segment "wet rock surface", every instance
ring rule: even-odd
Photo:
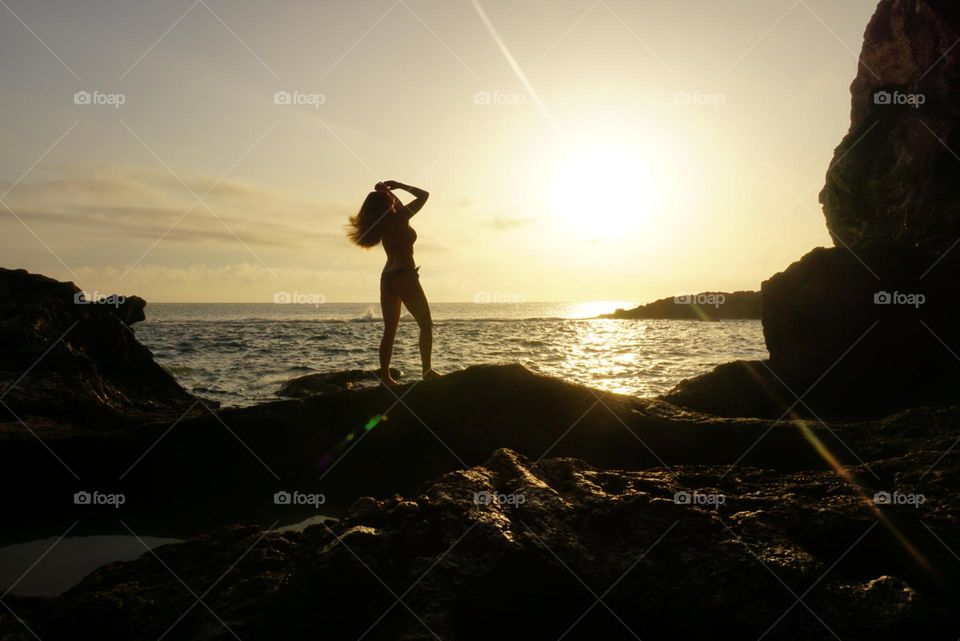
[[[955,639],[960,624],[955,608],[960,565],[949,550],[960,545],[957,526],[957,456],[945,457],[927,474],[933,452],[917,451],[848,468],[844,477],[828,471],[775,474],[760,469],[699,466],[634,472],[596,469],[576,459],[529,460],[509,450],[498,450],[484,465],[445,474],[408,497],[359,500],[340,523],[308,527],[303,533],[273,533],[238,525],[183,544],[163,546],[135,561],[107,565],[59,598],[10,601],[11,608],[44,640],[93,636],[100,639],[225,639],[267,639],[318,635],[332,639],[487,639],[508,632],[513,638],[642,639],[716,638],[827,639]],[[872,493],[885,490],[926,495],[922,505],[875,505]],[[916,417],[901,416],[876,427],[889,438],[902,439]],[[6,612],[0,619],[4,639],[32,638],[23,625]]]

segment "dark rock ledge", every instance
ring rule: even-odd
[[[484,465],[443,475],[408,498],[361,499],[338,524],[311,526],[301,533],[266,533],[255,527],[235,526],[185,543],[163,547],[135,561],[107,565],[62,596],[49,600],[11,600],[11,606],[44,641],[85,637],[113,640],[170,638],[195,640],[303,638],[350,639],[488,639],[492,638],[545,639],[659,639],[754,638],[812,640],[954,639],[960,623],[955,607],[960,568],[947,546],[957,547],[956,457],[923,480],[926,456],[917,453],[871,462],[872,471],[885,479],[897,478],[901,491],[923,489],[929,499],[921,507],[877,507],[832,471],[784,473],[702,466],[631,472],[597,469],[577,459],[558,458],[532,462],[510,450],[498,450]],[[0,636],[13,640],[33,637],[6,613],[0,617]],[[677,504],[677,491],[724,497],[718,506]],[[199,594],[210,588],[200,606],[179,579]],[[489,504],[475,499],[484,492],[500,496]],[[853,467],[851,474],[868,477],[866,469]]]

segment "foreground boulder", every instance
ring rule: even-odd
[[[136,339],[129,325],[144,319],[145,300],[137,297],[112,296],[88,301],[77,286],[24,271],[0,268],[0,397],[6,407],[0,405],[0,421],[25,421],[28,425],[35,419],[96,429],[110,428],[182,413],[196,401],[155,361],[151,352]]]
[[[289,518],[301,512],[274,504],[274,493],[281,491],[325,494],[327,510],[341,510],[361,496],[412,492],[425,482],[447,472],[482,463],[498,448],[508,447],[534,459],[546,456],[573,456],[602,467],[638,469],[680,464],[747,464],[782,470],[826,469],[828,464],[808,440],[807,425],[719,418],[689,413],[662,402],[608,393],[537,374],[517,364],[475,366],[434,379],[391,388],[360,389],[213,412],[110,432],[56,429],[34,424],[36,437],[22,429],[0,434],[0,483],[21,488],[4,499],[6,514],[17,517],[7,534],[20,527],[104,515],[96,506],[71,504],[75,491],[124,493],[127,502],[110,517],[147,519],[156,534],[182,535],[185,530],[243,518],[269,523],[278,512]],[[816,425],[812,429],[841,460],[852,460],[835,435]],[[316,509],[300,506],[304,517]],[[176,505],[171,514],[159,508]]]
[[[277,396],[288,398],[304,398],[322,394],[366,387],[374,387],[381,383],[376,371],[355,369],[342,371],[309,374],[286,381],[277,392]],[[404,373],[394,368],[390,368],[391,374],[395,380],[401,379]]]
[[[759,417],[775,419],[788,415],[799,416],[809,413],[797,400],[780,380],[770,367],[769,361],[735,361],[722,364],[708,372],[682,381],[660,398],[669,403],[685,408],[718,416],[735,417]]]
[[[960,594],[960,567],[949,550],[960,546],[957,515],[958,456],[946,457],[926,476],[929,455],[917,452],[848,469],[847,480],[831,471],[773,475],[754,469],[691,467],[641,472],[598,470],[576,459],[529,460],[509,450],[500,450],[481,466],[446,474],[409,497],[358,500],[342,522],[310,527],[303,532],[269,533],[254,527],[233,527],[186,543],[164,546],[133,561],[103,566],[66,594],[49,600],[7,598],[9,612],[0,613],[0,636],[6,639],[102,639],[274,639],[278,638],[373,639],[633,639],[658,640],[720,638],[812,641],[823,639],[878,641],[908,638],[955,639],[960,620],[954,605]],[[873,500],[875,491],[916,498],[913,502]]]

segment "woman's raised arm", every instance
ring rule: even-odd
[[[382,183],[385,187],[391,190],[397,189],[405,191],[413,195],[415,199],[403,207],[409,216],[413,216],[420,211],[429,198],[429,192],[420,188],[408,185],[393,180],[389,180]]]

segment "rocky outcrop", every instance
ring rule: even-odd
[[[324,639],[559,639],[693,639],[716,638],[799,640],[834,639],[880,641],[907,638],[954,639],[960,620],[954,605],[960,594],[960,568],[949,550],[960,547],[956,485],[960,480],[957,454],[940,461],[929,475],[923,474],[938,454],[921,448],[893,458],[877,459],[849,469],[847,479],[830,471],[775,474],[751,468],[682,467],[645,471],[600,470],[573,458],[530,460],[508,450],[499,450],[483,465],[446,474],[408,497],[359,500],[339,523],[309,527],[304,532],[266,533],[255,527],[233,527],[186,543],[164,546],[136,560],[102,567],[64,595],[48,600],[6,600],[23,624],[7,612],[0,613],[0,637],[13,640],[34,638],[28,629],[46,641],[77,638],[118,639],[245,639],[308,638],[321,632]],[[901,417],[873,427],[885,439],[907,437],[912,419]]]
[[[956,180],[959,164],[956,156],[960,147],[960,96],[956,91],[960,78],[960,6],[949,0],[882,0],[867,28],[857,76],[851,87],[852,103],[850,131],[836,150],[821,197],[828,227],[838,246],[857,250],[879,242],[919,248],[941,257],[960,237],[960,183]],[[948,261],[960,260],[960,254],[950,253]]]
[[[806,416],[874,416],[916,404],[955,399],[960,379],[960,333],[955,322],[960,310],[960,250],[953,250],[960,239],[960,185],[955,178],[960,167],[954,149],[960,149],[960,100],[955,90],[960,74],[960,6],[943,0],[882,0],[867,28],[857,77],[852,86],[851,129],[835,152],[821,196],[828,228],[837,247],[814,250],[762,284],[762,320],[770,361],[721,368],[680,385],[664,398],[687,407],[731,415],[778,416],[787,411]]]
[[[801,416],[810,414],[803,406],[799,406],[791,392],[775,375],[768,361],[737,361],[722,364],[708,372],[682,381],[660,398],[669,403],[688,409],[713,415],[729,417],[760,417],[774,419],[782,417],[790,410],[791,416]]]
[[[614,313],[602,315],[603,318],[626,319],[657,319],[702,320],[710,321],[726,319],[761,319],[761,293],[752,291],[728,292],[706,292],[665,298],[627,310],[617,309]]]
[[[946,264],[930,272],[931,256],[907,247],[874,245],[853,253],[843,248],[818,248],[763,283],[763,331],[771,359],[761,362],[725,364],[708,373],[682,382],[662,398],[666,401],[703,412],[729,416],[781,417],[788,409],[795,415],[811,417],[862,417],[882,415],[919,404],[956,400],[960,386],[960,331],[955,320],[960,309],[960,271]]]
[[[557,456],[576,457],[603,468],[638,469],[681,464],[748,464],[780,470],[823,469],[828,465],[806,439],[806,425],[744,419],[724,419],[685,412],[663,402],[608,393],[536,374],[519,365],[484,365],[399,387],[360,389],[224,410],[106,433],[32,426],[59,460],[23,429],[0,430],[0,483],[21,488],[4,500],[5,513],[21,523],[36,524],[51,518],[83,518],[102,513],[87,506],[64,505],[64,499],[79,491],[121,492],[127,499],[118,516],[149,525],[156,534],[180,536],[213,523],[246,518],[270,523],[274,514],[309,516],[316,508],[275,506],[273,496],[276,491],[323,493],[327,510],[340,511],[359,497],[413,493],[420,485],[444,473],[481,463],[495,450],[505,446],[528,457]],[[834,435],[816,425],[813,429],[844,461],[852,460]],[[157,509],[163,505],[177,505],[174,515]],[[64,462],[80,479],[64,472]]]
[[[930,271],[931,256],[910,248],[877,245],[860,249],[856,255],[844,249],[818,249],[764,283],[764,333],[773,369],[800,394],[815,383],[821,396],[829,395],[846,404],[850,412],[873,405],[877,412],[888,410],[895,404],[905,405],[937,399],[945,392],[955,397],[956,382],[960,376],[960,329],[955,322],[960,308],[960,272],[951,265],[940,265]]]
[[[155,361],[150,351],[137,341],[130,326],[144,318],[145,301],[137,297],[112,296],[89,301],[73,283],[61,282],[25,271],[0,269],[0,399],[6,407],[0,405],[0,420],[30,423],[37,418],[73,426],[102,429],[149,420],[184,412],[196,399],[188,393]]]

